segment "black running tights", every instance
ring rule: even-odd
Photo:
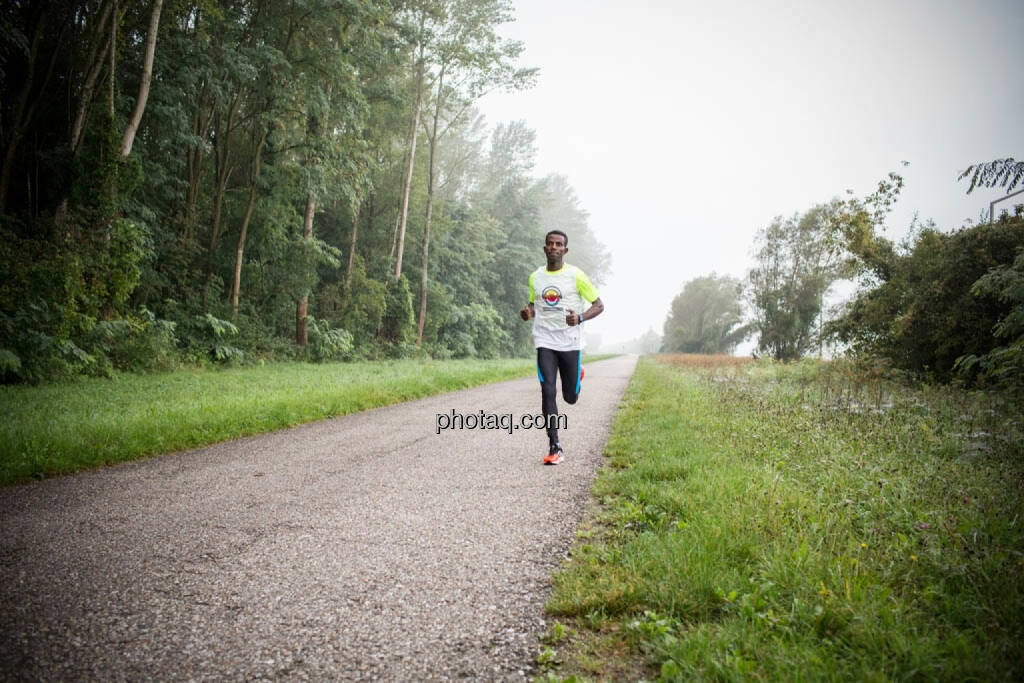
[[[575,404],[580,390],[580,372],[581,354],[580,350],[570,351],[557,351],[545,348],[537,348],[537,368],[542,390],[542,412],[547,421],[546,428],[550,444],[558,443],[558,425],[556,395],[556,376],[561,375],[562,396],[568,404]]]

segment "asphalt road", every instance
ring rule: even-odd
[[[559,406],[569,422],[562,435],[566,464],[545,468],[546,438],[543,430],[452,430],[435,434],[439,413],[531,415],[540,411],[540,391],[536,378],[504,382],[102,470],[0,490],[0,676],[5,679],[60,680],[364,680],[513,680],[532,675],[552,573],[564,559],[585,504],[614,413],[635,365],[635,356],[588,364],[579,403]]]

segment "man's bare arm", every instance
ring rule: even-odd
[[[604,305],[600,297],[594,300],[589,308],[580,315],[569,309],[566,316],[566,324],[572,326],[581,324],[583,321],[592,319],[601,314],[604,310]]]

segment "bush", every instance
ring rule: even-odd
[[[385,291],[385,311],[382,319],[381,336],[387,347],[389,356],[396,357],[404,357],[411,352],[409,348],[414,340],[415,334],[415,322],[413,311],[412,298],[407,279],[403,275],[397,279],[392,278],[388,280]]]
[[[439,341],[441,345],[451,350],[452,356],[456,358],[472,357],[490,359],[499,357],[503,349],[512,343],[508,333],[501,327],[499,314],[492,306],[478,303],[472,303],[465,306],[455,307],[451,310],[445,323],[439,331]]]
[[[963,355],[983,357],[1001,344],[992,332],[995,326],[1007,318],[1014,306],[1011,299],[1002,296],[993,288],[977,288],[976,283],[991,270],[1008,268],[1016,250],[1024,245],[1024,217],[1004,217],[995,223],[979,225],[949,234],[926,228],[901,252],[885,249],[874,268],[877,285],[860,292],[840,319],[828,325],[830,333],[841,341],[851,344],[855,351],[889,360],[894,367],[943,381],[952,379],[955,361]]]
[[[307,316],[308,343],[305,348],[307,356],[314,362],[325,362],[335,360],[341,360],[350,358],[354,348],[353,335],[344,329],[331,327],[329,321],[317,320],[311,316]]]
[[[995,348],[985,355],[965,355],[957,360],[957,369],[963,374],[972,378],[979,375],[997,385],[1011,388],[1018,392],[1024,391],[1024,248],[1020,248],[1012,266],[992,269],[975,283],[971,291],[976,296],[996,297],[1003,303],[1013,307],[993,328],[993,334],[997,339],[1006,340],[1007,344]]]
[[[61,309],[40,302],[28,304],[9,313],[0,313],[0,345],[4,360],[0,365],[3,382],[16,382],[25,381],[33,383],[61,378],[86,371],[96,363],[96,359],[72,341],[67,330],[66,319]]]
[[[325,288],[321,317],[328,319],[352,333],[354,345],[361,355],[372,355],[378,343],[378,332],[382,329],[386,308],[386,288],[384,283],[367,277],[361,260],[357,260],[352,275],[350,285],[340,284]]]
[[[242,361],[245,357],[245,353],[242,349],[227,343],[227,338],[238,336],[239,328],[231,322],[217,318],[209,313],[196,315],[185,322],[184,338],[187,345],[187,359],[200,364],[211,360],[218,363],[228,363]]]
[[[153,313],[143,307],[137,315],[115,320],[98,322],[89,335],[94,345],[88,348],[94,355],[108,361],[112,368],[123,371],[146,371],[169,370],[176,366],[180,358],[175,332],[176,322],[157,319]]]

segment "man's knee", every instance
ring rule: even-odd
[[[571,405],[576,403],[578,399],[578,393],[569,393],[567,392],[563,394],[563,398],[567,403]]]

